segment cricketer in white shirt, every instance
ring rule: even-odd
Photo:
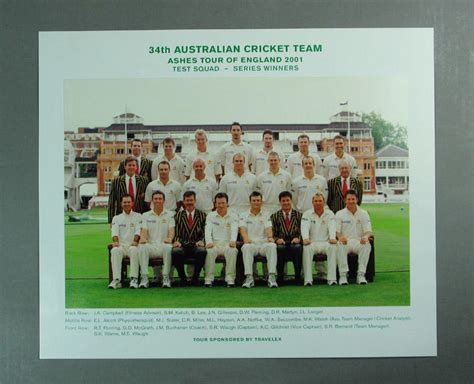
[[[317,192],[313,197],[312,202],[313,208],[303,213],[301,224],[301,231],[303,242],[303,259],[304,285],[312,285],[313,281],[312,267],[314,254],[325,254],[327,257],[327,281],[329,285],[333,285],[337,283],[336,273],[337,261],[336,223],[334,213],[330,210],[325,208],[325,201],[324,196],[321,192]]]
[[[358,254],[358,265],[357,284],[366,284],[365,275],[371,249],[369,238],[372,234],[371,222],[368,213],[357,205],[357,197],[354,190],[349,190],[346,194],[345,200],[346,202],[346,207],[336,213],[336,234],[339,241],[338,250],[338,265],[340,276],[340,285],[343,278],[343,284],[347,284],[347,274],[348,270],[347,255],[352,252]]]
[[[163,194],[159,192],[154,192],[152,196],[152,201],[154,206],[153,210],[147,212],[142,215],[142,227],[139,250],[140,267],[142,280],[139,287],[148,288],[148,266],[150,258],[162,258],[163,262],[163,287],[170,287],[169,276],[171,265],[171,259],[172,241],[174,237],[175,229],[174,213],[163,208],[165,198]]]
[[[238,217],[228,211],[227,195],[218,193],[215,198],[216,211],[209,213],[206,218],[205,231],[205,238],[207,253],[205,264],[205,286],[211,286],[214,280],[215,268],[215,260],[220,254],[225,257],[226,266],[225,271],[226,271],[225,280],[228,286],[234,286],[236,269],[237,254],[236,241],[238,233]]]
[[[113,280],[110,288],[119,287],[118,283],[121,279],[122,259],[127,255],[130,259],[130,278],[138,278],[138,243],[140,236],[140,232],[142,220],[142,215],[131,210],[132,200],[130,196],[126,195],[122,197],[121,207],[122,206],[122,213],[113,217],[111,225],[111,230],[113,245],[111,252],[111,261],[113,276]]]
[[[244,268],[244,272],[247,277],[252,276],[253,272],[254,257],[258,255],[266,257],[269,278],[273,275],[273,280],[275,280],[276,273],[277,257],[276,245],[273,238],[271,218],[261,210],[262,204],[262,195],[258,192],[253,192],[250,197],[251,210],[240,216],[239,226],[241,235],[244,242],[242,249]]]

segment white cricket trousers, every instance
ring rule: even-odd
[[[354,253],[358,255],[358,272],[365,275],[368,262],[371,250],[371,246],[369,242],[360,245],[360,239],[349,239],[346,245],[339,243],[338,246],[338,254],[337,261],[340,274],[349,272],[348,266],[347,255],[350,253]]]
[[[276,275],[277,255],[277,248],[275,243],[265,242],[267,243],[254,243],[244,244],[242,247],[242,251],[244,267],[244,271],[245,275],[252,275],[253,271],[254,257],[258,255],[265,256],[267,260],[268,273]]]
[[[313,259],[314,255],[319,254],[325,254],[327,257],[327,281],[336,281],[337,252],[337,248],[336,244],[331,244],[326,241],[314,241],[308,245],[303,246],[303,261],[304,283],[312,283],[313,281],[312,267]],[[318,272],[326,272],[320,270],[321,266],[325,262],[317,262],[316,265]]]
[[[235,281],[237,256],[238,252],[237,248],[232,248],[228,246],[228,242],[220,242],[218,243],[214,243],[214,248],[207,248],[207,253],[205,263],[205,283],[211,283],[214,281],[215,269],[215,259],[219,256],[224,255],[226,263],[225,272],[225,282],[233,284]]]
[[[170,244],[158,243],[160,244],[140,244],[138,253],[141,272],[142,277],[148,275],[148,266],[150,258],[162,258],[163,262],[163,274],[165,275],[169,274],[171,266],[171,255],[172,245]]]
[[[138,277],[138,263],[135,270],[133,265],[132,260],[137,258],[137,253],[138,249],[134,246],[122,245],[121,246],[112,248],[111,251],[111,260],[113,276],[113,280],[121,280],[121,275],[122,261],[123,257],[128,256],[130,259],[130,277]]]

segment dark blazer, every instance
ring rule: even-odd
[[[140,170],[140,176],[142,176],[146,178],[148,183],[152,181],[151,178],[151,173],[152,165],[153,161],[146,158],[146,157],[142,156],[141,159],[141,163],[139,168]],[[125,174],[125,159],[120,162],[119,167],[119,174],[120,176]]]
[[[128,187],[126,184],[126,179],[125,175],[121,175],[116,177],[112,180],[110,194],[109,193],[108,212],[108,222],[111,223],[114,216],[122,212],[121,204],[121,200],[123,195],[128,194]],[[135,199],[135,204],[134,211],[140,213],[146,212],[149,208],[144,201],[144,197],[146,188],[148,184],[147,179],[141,176],[136,176],[136,187],[137,189]]]
[[[273,236],[275,240],[282,238],[285,242],[289,243],[292,239],[297,238],[302,240],[301,235],[301,223],[302,213],[292,208],[290,219],[290,228],[288,231],[285,224],[285,214],[281,209],[271,215],[271,219],[273,232]]]
[[[328,180],[328,199],[327,204],[331,210],[335,213],[345,208],[345,204],[344,199],[342,192],[341,179],[341,175],[332,179]],[[362,201],[362,197],[363,193],[362,184],[358,178],[350,177],[350,182],[349,189],[355,190],[358,198],[358,205],[360,205]]]
[[[200,241],[204,242],[205,234],[205,229],[206,213],[202,211],[195,209],[193,221],[191,230],[189,229],[187,217],[187,211],[183,209],[176,213],[175,218],[175,236],[174,241],[178,241],[184,246],[188,245],[195,246],[196,242]]]

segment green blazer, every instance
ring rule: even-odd
[[[151,173],[152,165],[153,161],[146,158],[142,156],[141,158],[140,171],[140,176],[142,176],[146,178],[148,183],[152,181],[151,178]],[[119,174],[120,176],[125,174],[125,160],[122,160],[119,165]]]
[[[301,223],[302,213],[292,208],[290,219],[290,226],[289,231],[286,227],[285,222],[285,213],[281,209],[271,215],[271,219],[274,239],[276,240],[281,238],[288,243],[295,238],[302,240],[301,235]]]
[[[112,180],[110,194],[109,193],[108,212],[108,222],[111,223],[114,216],[119,214],[122,212],[121,203],[122,196],[128,194],[128,187],[126,184],[126,179],[125,175],[121,175],[116,177]],[[148,184],[147,179],[141,176],[136,176],[136,187],[137,189],[135,199],[135,204],[134,211],[140,213],[146,212],[149,208],[144,201],[145,191]]]
[[[187,214],[186,210],[183,209],[176,213],[175,218],[175,236],[174,241],[179,241],[183,245],[189,245],[194,246],[199,240],[204,242],[205,234],[205,229],[206,213],[202,211],[195,209],[193,221],[191,230],[188,225]]]
[[[341,175],[332,179],[328,180],[328,199],[327,204],[331,210],[335,213],[345,208],[345,203],[344,198],[342,192],[341,179]],[[362,184],[358,178],[350,177],[350,182],[349,189],[355,190],[358,198],[358,205],[360,205],[362,201],[362,197],[363,193]]]

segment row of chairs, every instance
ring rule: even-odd
[[[373,282],[375,277],[375,251],[374,238],[370,237],[371,251],[366,273],[366,278],[368,282]],[[358,260],[358,255],[350,253],[348,257],[349,272],[348,276],[349,280],[355,280],[357,274]],[[243,264],[242,258],[239,251],[236,269],[236,285],[239,286],[243,283],[244,279]],[[124,257],[122,261],[121,279],[123,284],[127,277],[127,270],[130,264],[130,260],[128,257]],[[107,247],[108,251],[109,283],[113,279],[111,259],[111,250],[114,245],[110,244]],[[158,258],[149,259],[149,266],[153,267],[163,265],[162,260]],[[254,259],[254,263],[266,263],[266,257],[258,255]],[[322,254],[316,254],[313,259],[315,261],[326,261],[326,255]],[[225,259],[222,255],[216,258],[216,263],[221,263],[225,264]],[[185,264],[192,264],[194,261],[190,259],[185,261]],[[238,246],[239,250],[242,245],[243,244],[238,242],[237,248]]]

